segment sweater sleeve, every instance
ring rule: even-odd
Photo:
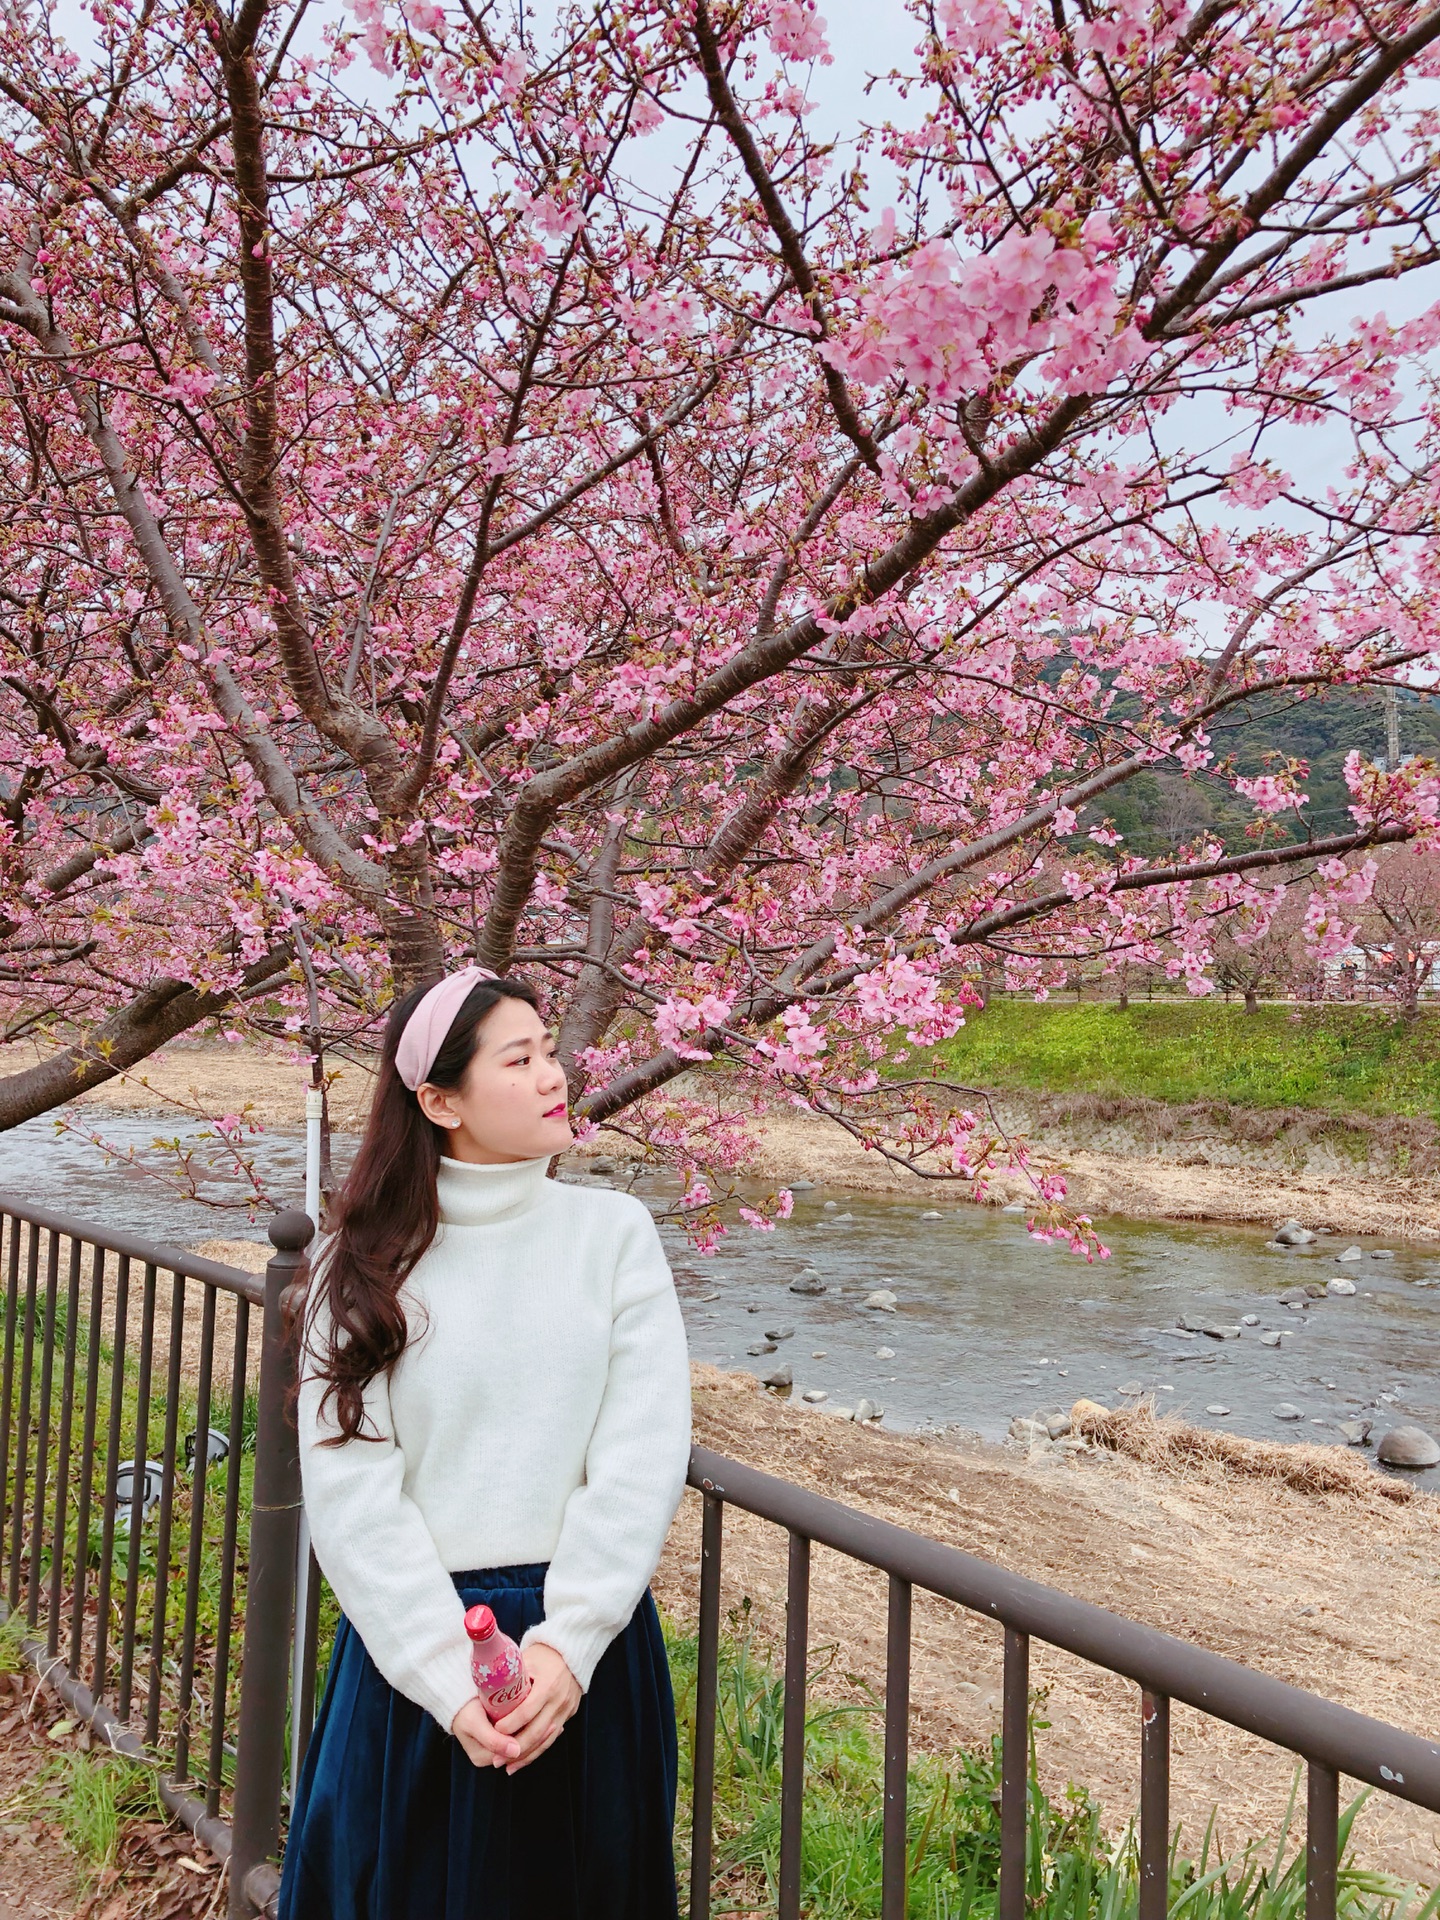
[[[687,1342],[673,1281],[654,1223],[642,1204],[631,1200],[614,1282],[612,1328],[606,1386],[585,1456],[585,1478],[569,1497],[545,1582],[545,1619],[526,1632],[521,1646],[539,1640],[559,1651],[583,1690],[588,1688],[597,1660],[630,1619],[655,1570],[685,1484],[690,1444],[690,1386]]]
[[[325,1310],[323,1297],[312,1315],[301,1372],[298,1417],[303,1493],[315,1554],[343,1610],[381,1674],[397,1690],[429,1712],[448,1734],[457,1711],[474,1696],[463,1606],[418,1506],[404,1489],[405,1459],[394,1437],[387,1382],[376,1378],[365,1388],[366,1433],[378,1435],[328,1446],[322,1443],[338,1431],[331,1406],[322,1412],[323,1383],[315,1378],[312,1356],[317,1328],[323,1335]]]

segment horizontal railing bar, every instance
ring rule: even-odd
[[[1271,1676],[950,1547],[697,1446],[690,1453],[690,1485],[851,1557],[1120,1675],[1281,1747],[1432,1811],[1440,1813],[1440,1743],[1413,1735]]]
[[[0,1189],[0,1214],[8,1214],[41,1229],[79,1239],[86,1243],[160,1269],[214,1285],[258,1303],[264,1300],[264,1278],[168,1245],[149,1242],[138,1236],[99,1229],[95,1222],[35,1207],[13,1194]]]

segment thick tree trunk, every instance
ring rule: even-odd
[[[16,1127],[117,1076],[208,1017],[221,1011],[235,995],[200,991],[186,981],[164,978],[153,984],[112,1015],[83,1040],[0,1080],[0,1132]],[[271,951],[247,969],[241,987],[254,988],[284,973],[294,956],[288,943]]]
[[[1247,987],[1244,991],[1244,1010],[1246,1014],[1255,1014],[1258,1010],[1258,989]]]

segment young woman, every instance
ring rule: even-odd
[[[324,1697],[293,1806],[279,1905],[281,1920],[675,1920],[676,1727],[666,1658],[649,1584],[684,1484],[689,1442],[688,1354],[671,1276],[648,1210],[632,1196],[548,1180],[550,1157],[570,1144],[565,1077],[531,987],[472,967],[399,1001],[389,1021],[370,1121],[316,1267],[306,1308],[298,1408],[305,1501],[316,1554],[343,1610]],[[482,1600],[520,1646],[533,1687],[521,1705],[493,1726],[473,1686],[463,1613]]]

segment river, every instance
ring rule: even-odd
[[[711,1258],[695,1256],[677,1229],[664,1227],[695,1360],[763,1374],[788,1361],[797,1398],[810,1389],[851,1407],[863,1395],[884,1406],[887,1425],[926,1430],[957,1428],[997,1441],[1013,1417],[1087,1396],[1114,1406],[1143,1392],[1188,1420],[1266,1439],[1343,1443],[1335,1422],[1360,1415],[1373,1419],[1376,1438],[1390,1425],[1417,1423],[1440,1435],[1440,1246],[1325,1236],[1305,1250],[1275,1252],[1265,1230],[1106,1219],[1098,1224],[1112,1257],[1092,1264],[1030,1238],[1017,1215],[952,1202],[934,1210],[931,1191],[908,1200],[816,1188],[797,1195],[793,1218],[769,1234],[738,1228]],[[206,1198],[233,1203],[219,1208],[181,1197],[170,1184],[105,1159],[96,1147],[42,1119],[0,1137],[0,1188],[33,1202],[179,1246],[214,1238],[265,1238],[223,1178],[201,1183]],[[252,1142],[271,1190],[294,1198],[302,1189],[303,1140],[277,1129]],[[145,1149],[156,1131],[153,1117],[83,1109],[83,1117],[118,1148]],[[1281,1290],[1341,1274],[1356,1284],[1353,1297],[1326,1296],[1297,1311],[1278,1302]],[[1243,1326],[1239,1339],[1218,1340],[1177,1327],[1180,1318]],[[675,1197],[674,1184],[657,1176],[636,1187],[657,1212]],[[865,1308],[865,1296],[887,1286],[898,1298],[893,1314]],[[800,1295],[789,1289],[810,1268],[826,1291]],[[1440,1469],[1405,1477],[1440,1488]],[[1363,1257],[1341,1264],[1336,1254],[1358,1244]],[[750,1353],[778,1333],[774,1353]],[[1266,1330],[1280,1333],[1279,1348],[1261,1342]]]

